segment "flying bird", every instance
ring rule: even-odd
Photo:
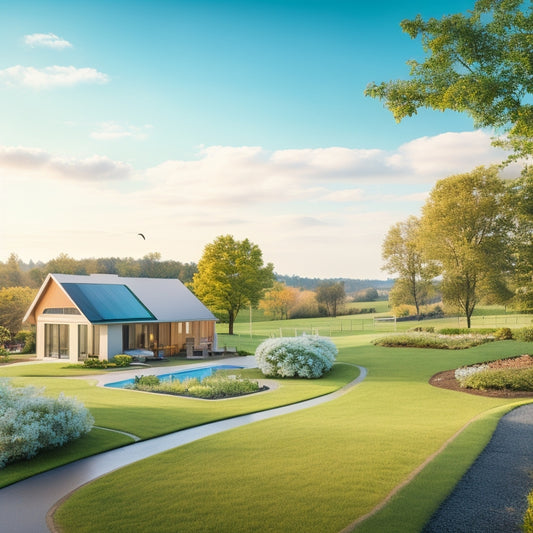
[[[143,240],[146,240],[145,236],[143,235],[145,234],[139,233],[137,234],[143,238]]]

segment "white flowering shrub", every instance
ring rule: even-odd
[[[42,390],[34,387],[14,387],[6,380],[0,380],[0,468],[11,462],[22,459],[28,459],[36,455],[40,449],[62,446],[90,431],[94,422],[92,415],[78,400],[61,395],[56,399],[45,397]]]
[[[323,337],[315,336],[302,336],[304,337],[276,338],[268,339],[259,345],[255,353],[255,357],[259,368],[266,376],[277,377],[292,377],[319,378],[331,369],[335,360],[338,350],[333,342]]]
[[[464,382],[467,378],[476,373],[489,369],[489,366],[485,364],[480,364],[478,365],[469,366],[465,367],[461,367],[455,370],[455,377],[460,383]]]

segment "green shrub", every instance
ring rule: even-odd
[[[409,331],[420,332],[424,332],[433,333],[435,332],[435,328],[432,326],[425,327],[421,326],[417,326],[409,330]]]
[[[436,331],[440,334],[445,335],[461,335],[474,334],[489,335],[494,334],[497,328],[477,328],[473,329],[465,328],[443,328]]]
[[[0,356],[7,358],[6,363],[8,359],[9,361],[9,351],[3,347],[1,345],[0,348]]]
[[[405,332],[381,337],[372,341],[376,345],[390,347],[406,347],[423,348],[446,349],[455,350],[460,349],[464,349],[490,342],[494,340],[493,336],[474,334],[453,335],[435,334],[427,332]]]
[[[524,533],[533,533],[533,491],[528,496],[528,508],[524,516],[523,529]]]
[[[513,339],[513,334],[510,328],[505,327],[501,327],[503,328],[500,328],[494,332],[494,335],[497,340],[509,340]]]
[[[113,357],[113,364],[114,362],[117,367],[126,367],[130,365],[132,361],[132,357],[126,354],[118,354]]]
[[[141,386],[150,387],[160,384],[160,378],[154,375],[147,375],[145,376],[135,376],[134,381],[134,385]]]
[[[117,366],[115,363],[107,361],[108,360],[102,360],[95,358],[90,358],[86,359],[83,364],[83,367],[87,368],[104,369],[109,368],[113,368]]]
[[[20,330],[15,336],[15,340],[23,344],[24,346],[21,353],[26,354],[35,353],[36,347],[36,338],[35,331],[25,330]]]
[[[0,363],[7,363],[11,361],[11,357],[9,355],[5,355],[1,353],[0,354]]]
[[[533,327],[524,327],[526,328],[521,328],[517,330],[515,330],[515,332],[514,336],[517,341],[524,342],[533,342]]]
[[[533,368],[520,368],[516,369],[488,369],[477,372],[465,378],[460,384],[466,388],[481,390],[501,390],[524,391],[528,392],[533,390]]]

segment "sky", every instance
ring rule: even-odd
[[[502,160],[506,155],[491,145],[492,131],[476,130],[467,115],[426,110],[397,124],[383,104],[362,94],[369,83],[408,78],[407,59],[423,59],[421,44],[400,31],[400,21],[420,14],[426,18],[470,10],[474,0],[383,0],[377,3],[357,0],[246,0],[54,1],[0,0],[0,262],[14,252],[22,261],[46,261],[65,253],[77,259],[95,257],[140,257],[157,251],[165,261],[198,262],[206,245],[222,234],[255,242],[278,274],[323,278],[385,279],[391,275],[382,270],[381,246],[390,226],[417,215],[437,180]]]

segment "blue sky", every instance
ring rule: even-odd
[[[422,57],[421,46],[400,31],[399,22],[420,13],[426,18],[471,9],[472,1],[384,1],[377,3],[335,0],[299,1],[176,1],[0,2],[0,177],[4,194],[0,234],[0,261],[14,251],[22,260],[47,260],[63,252],[77,258],[109,256],[136,257],[159,251],[165,259],[198,262],[204,246],[223,233],[254,241],[278,273],[317,277],[383,278],[380,246],[390,226],[412,214],[416,215],[437,179],[501,159],[503,154],[490,147],[491,132],[475,131],[468,116],[427,111],[398,125],[381,103],[363,96],[367,83],[407,77],[407,59]]]

